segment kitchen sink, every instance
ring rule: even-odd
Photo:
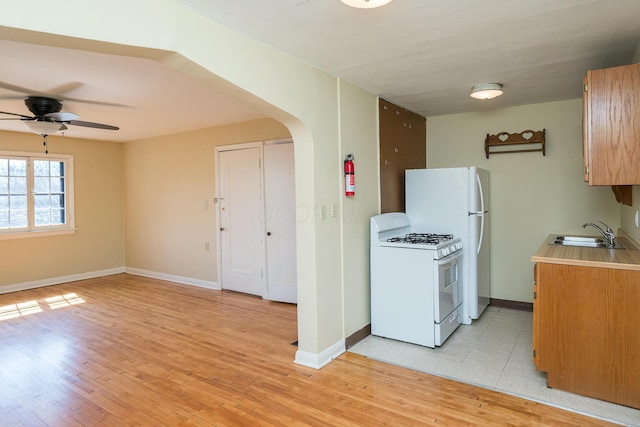
[[[569,242],[569,244],[574,242],[577,243],[604,243],[604,239],[600,237],[593,237],[571,236],[558,236],[557,235],[556,240],[565,242]]]
[[[567,246],[592,247],[595,248],[609,248],[606,241],[602,238],[598,237],[570,236],[559,235],[555,237],[551,244]],[[624,246],[619,243],[620,242],[614,241],[615,245],[612,249],[624,249]]]

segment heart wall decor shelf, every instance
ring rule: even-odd
[[[485,147],[486,158],[488,159],[491,154],[520,153],[525,152],[542,152],[543,157],[545,154],[545,136],[546,128],[541,131],[526,130],[519,133],[512,133],[502,132],[494,135],[486,134]]]

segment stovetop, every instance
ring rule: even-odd
[[[404,236],[400,236],[394,237],[387,239],[387,242],[394,243],[420,244],[425,245],[437,245],[448,241],[453,239],[453,235],[449,234],[420,233],[419,233],[409,233]]]
[[[408,233],[408,234],[384,238],[378,241],[377,246],[404,248],[407,249],[419,249],[426,250],[432,254],[433,258],[437,260],[459,251],[462,249],[462,244],[459,239],[450,234],[418,233]]]
[[[412,232],[408,218],[405,213],[386,213],[375,216],[371,218],[370,237],[370,242],[373,251],[375,247],[396,248],[404,250],[420,250],[424,251],[425,256],[432,256],[435,261],[454,253],[462,250],[462,244],[459,238],[449,234],[424,233],[419,229],[420,233]]]

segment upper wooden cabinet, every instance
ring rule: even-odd
[[[640,63],[630,65],[589,71],[584,81],[583,113],[584,179],[591,185],[640,185]]]

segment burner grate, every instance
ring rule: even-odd
[[[395,237],[387,239],[387,242],[399,243],[420,244],[438,244],[453,239],[453,235],[449,234],[420,233],[410,233],[402,237]]]

